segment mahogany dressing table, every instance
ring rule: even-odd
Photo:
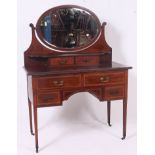
[[[32,135],[35,135],[36,151],[38,153],[38,128],[37,109],[42,107],[57,106],[62,106],[63,101],[68,99],[72,95],[78,92],[89,92],[101,101],[107,101],[107,121],[109,126],[111,126],[110,120],[111,102],[113,100],[123,100],[123,135],[122,139],[125,139],[126,135],[127,104],[128,86],[128,69],[132,68],[127,66],[112,62],[112,48],[107,43],[105,39],[105,22],[101,25],[99,20],[95,14],[89,10],[85,8],[73,5],[64,5],[50,9],[41,15],[36,25],[30,24],[32,31],[32,39],[30,47],[24,52],[24,63],[27,74],[28,106],[29,105],[30,130]],[[32,110],[33,108],[34,120],[34,126],[35,132],[33,132]]]

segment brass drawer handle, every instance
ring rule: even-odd
[[[100,77],[100,82],[105,83],[105,82],[109,82],[110,78],[108,77]]]
[[[58,81],[53,81],[53,84],[56,85],[58,84]]]
[[[61,86],[63,86],[64,82],[64,81],[61,80],[58,85]]]
[[[66,64],[67,62],[67,60],[61,60],[59,63],[62,65]]]
[[[63,86],[64,85],[64,81],[62,80],[60,81],[53,81],[53,84],[57,86]]]

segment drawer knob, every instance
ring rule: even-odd
[[[100,80],[103,84],[105,82],[109,82],[109,77],[100,77]]]
[[[56,86],[58,83],[58,81],[53,81],[53,82]]]
[[[62,80],[59,82],[59,86],[63,86],[64,82]]]
[[[59,86],[63,86],[64,82],[63,80],[59,81],[53,81],[54,85]]]

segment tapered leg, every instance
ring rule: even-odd
[[[126,137],[126,128],[127,114],[127,99],[123,99],[123,135],[122,139],[123,141]]]
[[[36,149],[36,153],[38,153],[38,147],[39,149],[38,142],[38,128],[37,115],[37,107],[34,107],[34,119],[35,133],[35,139]]]
[[[33,131],[32,118],[32,105],[29,99],[28,98],[29,111],[29,115],[30,127],[30,131],[32,135],[34,135]]]
[[[111,118],[111,101],[107,101],[107,117],[108,125],[111,126],[111,122],[110,124]]]

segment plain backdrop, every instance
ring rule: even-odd
[[[128,105],[127,137],[125,141],[121,141],[120,139],[122,135],[122,101],[116,101],[112,102],[112,116],[111,120],[112,124],[111,128],[106,125],[106,102],[100,102],[93,96],[87,93],[78,93],[69,98],[69,100],[64,102],[63,107],[46,108],[38,110],[39,124],[39,142],[40,150],[39,154],[44,155],[44,154],[48,155],[52,154],[59,155],[87,155],[85,154],[94,155],[112,155],[116,154],[123,155],[136,155],[136,110],[137,112],[136,103],[136,91],[137,67],[136,62],[137,58],[136,51],[136,1],[134,0],[78,0],[58,0],[60,1],[52,0],[48,0],[44,1],[40,0],[18,0],[18,76],[18,150],[19,155],[35,154],[35,148],[34,137],[30,135],[29,130],[28,110],[27,99],[26,76],[23,66],[23,53],[29,46],[31,42],[31,31],[29,25],[31,23],[35,24],[42,13],[52,7],[65,4],[73,4],[86,7],[94,12],[98,17],[101,22],[105,21],[107,22],[106,31],[106,39],[113,50],[113,61],[134,67],[129,72]]]

